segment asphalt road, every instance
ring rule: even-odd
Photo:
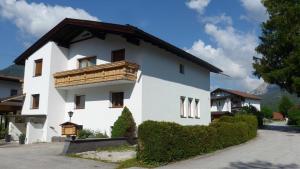
[[[63,144],[59,143],[52,144],[48,144],[42,143],[44,144],[36,144],[20,146],[12,146],[0,147],[0,169],[112,169],[116,167],[115,164],[99,162],[98,161],[88,160],[73,158],[66,157],[59,155],[62,152]]]

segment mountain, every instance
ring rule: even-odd
[[[1,70],[0,71],[0,75],[9,76],[11,76],[23,78],[24,76],[24,66],[20,65],[14,65],[16,64],[12,65],[11,65],[6,68],[5,68]]]
[[[262,98],[261,103],[261,107],[266,106],[270,107],[273,111],[278,111],[277,106],[278,108],[278,104],[282,96],[287,96],[292,102],[296,104],[300,104],[300,98],[295,95],[293,95],[284,90],[280,89],[281,88],[276,85],[272,85],[265,83],[263,83],[250,93],[256,95],[257,95]]]

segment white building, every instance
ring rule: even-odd
[[[210,72],[220,73],[221,70],[202,60],[158,38],[130,25],[121,25],[73,19],[65,19],[36,42],[14,61],[18,64],[25,64],[24,91],[26,95],[21,115],[26,119],[26,143],[44,141],[49,142],[53,136],[61,136],[61,129],[59,125],[69,120],[67,112],[74,111],[72,122],[81,125],[85,128],[110,133],[111,127],[121,113],[124,106],[128,107],[132,113],[137,125],[146,120],[171,121],[185,125],[209,124],[211,120],[210,109]]]
[[[242,107],[251,105],[255,107],[256,109],[260,111],[260,99],[258,96],[236,90],[224,89],[219,88],[211,92],[211,111],[212,115],[216,117],[225,114],[230,113],[234,113],[241,109]]]

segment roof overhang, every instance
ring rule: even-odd
[[[43,36],[24,52],[14,61],[17,64],[25,64],[25,60],[36,51],[50,41],[54,41],[60,46],[68,48],[72,40],[77,36],[84,31],[88,31],[92,33],[96,37],[103,39],[105,39],[106,34],[116,34],[126,38],[127,41],[136,45],[139,45],[141,40],[145,41],[164,49],[176,55],[199,65],[205,68],[211,72],[217,73],[221,73],[222,70],[199,58],[175,46],[152,35],[147,33],[142,30],[130,25],[123,25],[107,23],[92,21],[73,19],[66,18],[47,33]]]

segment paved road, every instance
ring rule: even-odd
[[[63,144],[59,143],[53,144],[37,144],[14,147],[0,147],[0,169],[101,169],[112,169],[116,167],[114,164],[98,162],[98,161],[79,159],[66,157],[58,155],[62,152]]]
[[[202,156],[197,157],[187,160],[175,163],[162,167],[160,169],[183,169],[181,168],[190,169],[300,169],[300,133],[296,133],[287,128],[283,126],[273,126],[267,130],[260,130],[259,135],[256,139],[249,142],[245,144],[226,149],[206,156]]]

